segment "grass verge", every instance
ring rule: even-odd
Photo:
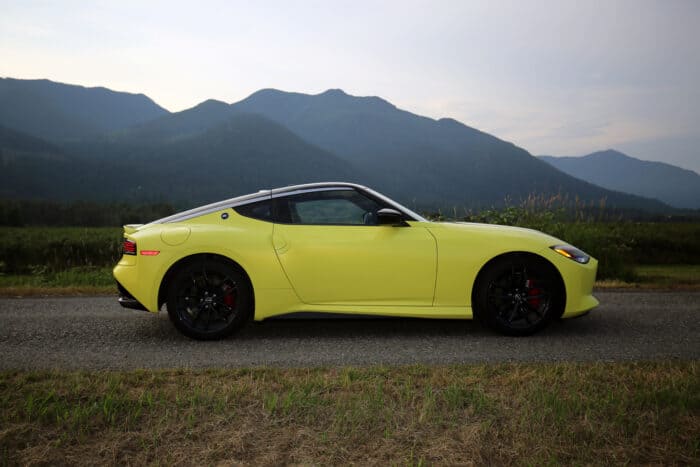
[[[25,296],[72,296],[113,294],[117,292],[115,283],[111,273],[111,268],[105,267],[89,267],[83,266],[55,272],[43,270],[38,270],[31,274],[0,274],[0,296],[8,297]]]
[[[131,464],[218,463],[269,464],[449,464],[691,464],[700,461],[700,368],[698,362],[648,362],[644,363],[540,364],[511,364],[441,367],[416,366],[392,368],[191,370],[116,372],[0,372],[0,464],[28,463]]]
[[[629,282],[620,280],[605,280],[596,282],[596,287],[605,289],[607,288],[640,289],[691,290],[700,290],[700,265],[693,265],[681,264],[679,265],[648,265],[636,266],[634,269],[634,274],[637,280],[633,282]]]
[[[650,265],[640,266],[635,269],[635,272],[639,278],[641,283],[651,283],[656,284],[662,287],[672,288],[677,287],[700,287],[700,264],[690,265],[683,264],[681,265]]]

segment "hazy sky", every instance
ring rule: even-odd
[[[523,147],[534,154],[578,155],[613,147],[644,159],[667,161],[700,172],[700,0],[562,1],[466,1],[238,1],[12,1],[0,0],[0,77],[37,78],[144,93],[171,111],[186,109],[209,97],[233,103],[264,87],[315,94],[334,87],[356,95],[378,95],[404,109],[435,118],[452,117]]]

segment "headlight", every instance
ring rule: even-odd
[[[556,245],[549,248],[560,254],[579,263],[584,264],[589,262],[590,258],[587,254],[580,250],[572,246],[568,245]]]

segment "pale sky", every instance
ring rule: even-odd
[[[613,147],[638,158],[666,161],[700,173],[700,1],[587,0],[381,1],[162,1],[0,1],[0,77],[37,78],[146,94],[171,112],[184,109],[210,98],[233,103],[264,87],[312,94],[338,87],[353,95],[378,95],[404,109],[435,118],[450,117],[514,143],[535,154],[578,155]]]

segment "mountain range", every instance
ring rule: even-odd
[[[169,201],[182,208],[271,187],[323,180],[355,181],[374,187],[413,208],[426,210],[499,206],[508,200],[515,202],[532,194],[547,196],[558,194],[593,202],[605,199],[607,205],[661,212],[669,207],[660,201],[610,190],[568,175],[515,145],[451,119],[434,120],[402,110],[378,97],[355,97],[335,88],[315,96],[264,89],[233,105],[211,99],[181,112],[170,113],[145,96],[57,83],[45,80],[21,80],[0,78],[0,196],[14,199]]]
[[[0,125],[44,139],[55,140],[85,139],[150,120],[169,113],[142,94],[133,94],[113,91],[102,87],[89,88],[58,83],[47,80],[24,80],[5,78],[0,80]]]
[[[564,172],[581,179],[605,188],[657,199],[677,208],[700,209],[700,175],[693,171],[680,168],[666,163],[640,160],[614,150],[606,150],[579,157],[562,157],[540,156],[541,159]]]

